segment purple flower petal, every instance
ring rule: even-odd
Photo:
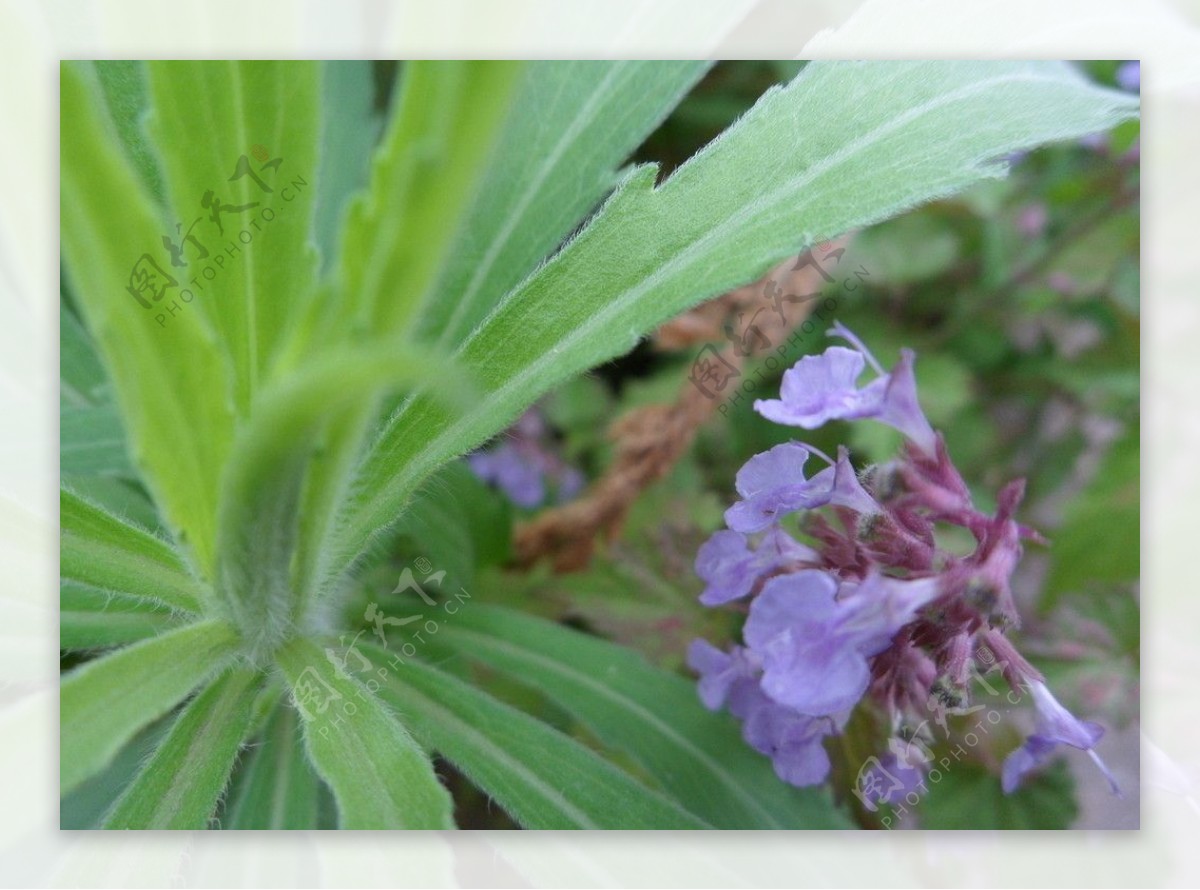
[[[721,651],[703,639],[696,639],[689,645],[687,657],[688,666],[701,675],[698,686],[700,698],[706,707],[714,711],[719,710],[726,702],[733,686],[741,680],[754,677],[754,670],[745,656],[745,651],[739,647],[735,647],[728,653]]]
[[[781,529],[776,527],[769,530],[755,550],[751,550],[745,536],[737,532],[724,530],[714,534],[699,550],[695,566],[697,574],[708,583],[700,598],[701,603],[708,606],[717,606],[746,596],[763,576],[799,562],[817,562],[820,558],[815,551],[795,541]]]
[[[1079,720],[1063,707],[1041,681],[1033,681],[1032,693],[1036,710],[1037,731],[1026,739],[1025,743],[1006,758],[1002,770],[1002,788],[1007,793],[1012,793],[1029,772],[1045,763],[1059,745],[1067,745],[1087,751],[1108,781],[1113,794],[1120,796],[1120,790],[1114,776],[1093,749],[1103,736],[1105,729],[1094,722]]]
[[[829,333],[845,338],[858,348],[832,346],[819,356],[807,356],[783,374],[780,400],[757,400],[753,407],[763,416],[777,423],[815,429],[830,420],[874,418],[899,430],[927,455],[936,456],[936,435],[919,407],[913,370],[915,357],[911,350],[902,350],[900,361],[890,374],[885,374],[854,334],[839,324]],[[869,361],[879,373],[878,377],[859,390],[856,382]]]
[[[866,366],[864,356],[856,350],[833,345],[819,356],[805,356],[783,375],[780,400],[756,400],[753,408],[762,416],[777,423],[815,429],[832,420],[870,416],[878,410],[883,388],[872,384],[859,391],[856,381]]]
[[[809,449],[797,443],[784,443],[750,459],[737,474],[736,489],[743,499],[729,508],[725,515],[727,525],[733,530],[748,534],[768,528],[781,517],[800,510],[815,509],[831,504],[844,506],[859,512],[874,512],[880,508],[860,484],[846,451],[841,449],[836,464],[819,472],[810,479],[805,478],[803,469],[810,453]]]

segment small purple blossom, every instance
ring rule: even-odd
[[[700,698],[706,707],[715,711],[725,706],[730,697],[731,690],[743,681],[749,681],[754,685],[758,671],[748,658],[745,648],[735,646],[727,653],[718,649],[704,639],[695,639],[688,647],[687,664],[700,675],[699,688]]]
[[[743,499],[726,511],[725,519],[731,529],[748,534],[768,528],[782,516],[801,510],[811,510],[828,505],[843,506],[861,513],[877,512],[878,506],[861,485],[844,449],[839,451],[839,460],[809,479],[805,478],[803,469],[811,452],[809,448],[794,442],[782,444],[752,458],[736,475],[736,489]]]
[[[542,469],[535,463],[512,442],[504,441],[492,449],[473,453],[467,457],[471,469],[480,480],[497,486],[517,506],[529,508],[536,507],[545,500],[545,491]]]
[[[743,722],[743,737],[750,746],[771,758],[777,775],[785,782],[801,787],[821,783],[829,774],[830,762],[823,745],[824,737],[843,728],[846,716],[816,718],[800,714],[773,701],[762,690],[759,684],[761,672],[752,653],[738,646],[725,653],[703,640],[694,640],[688,649],[688,665],[700,674],[699,689],[702,702],[712,711],[726,707]]]
[[[745,536],[736,531],[723,530],[715,533],[699,550],[695,566],[697,573],[707,584],[699,602],[707,606],[717,606],[749,595],[757,582],[767,575],[784,568],[805,563],[817,563],[820,557],[814,550],[797,542],[777,526],[768,530],[756,548],[752,551]]]
[[[557,501],[562,502],[575,496],[584,487],[584,477],[578,469],[567,464],[546,443],[548,433],[544,419],[536,409],[529,409],[510,428],[507,438],[490,448],[474,452],[467,457],[468,466],[480,480],[496,486],[518,507],[535,508],[547,499],[547,480],[553,484]]]
[[[1104,734],[1104,728],[1094,722],[1078,720],[1063,707],[1041,681],[1035,681],[1030,685],[1036,711],[1036,731],[1027,738],[1024,744],[1007,756],[1002,769],[1002,787],[1006,793],[1014,792],[1026,775],[1049,760],[1060,744],[1086,750],[1108,781],[1113,794],[1120,795],[1119,786],[1108,768],[1093,750]]]
[[[814,785],[826,780],[832,764],[824,747],[825,737],[841,729],[845,721],[829,717],[813,717],[800,714],[773,701],[757,687],[746,689],[739,707],[743,721],[743,738],[757,751],[771,757],[775,771],[781,780],[798,787]]]
[[[912,620],[919,608],[937,595],[937,580],[905,581],[875,577],[862,584],[839,584],[834,576],[820,570],[805,570],[771,579],[752,603],[742,636],[763,667],[762,689],[773,700],[808,716],[823,716],[851,708],[861,699],[871,681],[868,659],[886,647],[898,629]]]
[[[1130,61],[1124,63],[1118,67],[1115,77],[1116,82],[1122,89],[1133,92],[1140,90],[1140,61]]]
[[[1020,618],[1009,587],[1025,540],[1043,540],[1015,518],[1024,494],[1024,480],[1012,480],[997,493],[995,513],[988,515],[975,508],[969,489],[949,457],[944,440],[929,425],[918,405],[911,350],[902,350],[900,362],[887,374],[853,333],[838,324],[831,330],[855,348],[831,347],[823,355],[804,358],[784,375],[781,399],[755,402],[758,413],[777,422],[812,429],[831,419],[872,418],[901,430],[911,443],[894,461],[866,469],[861,483],[844,447],[835,462],[811,447],[790,441],[749,459],[736,476],[739,500],[725,512],[729,530],[716,533],[699,551],[695,570],[707,584],[700,601],[712,606],[750,598],[740,642],[725,652],[700,639],[689,648],[688,663],[699,675],[699,695],[708,709],[725,709],[741,720],[743,737],[756,750],[769,756],[780,779],[800,787],[822,782],[832,770],[824,739],[842,731],[852,712],[867,697],[890,716],[892,726],[921,724],[929,708],[959,709],[971,698],[973,672],[997,668],[1013,690],[1032,686],[1038,729],[1003,765],[1002,785],[1008,792],[1063,744],[1087,750],[1117,789],[1094,749],[1104,731],[1098,725],[1077,720],[1057,703],[1034,668],[1004,635]],[[924,788],[924,766],[899,752],[893,738],[890,753],[869,760],[859,772],[857,794],[869,810]],[[959,526],[976,539],[975,551],[964,555],[942,550],[934,533],[936,524]],[[804,511],[798,528],[818,545],[815,551],[784,533],[778,523],[783,516]],[[804,467],[814,452],[828,465],[809,478]],[[858,379],[869,363],[877,377],[859,389]],[[755,547],[745,536],[765,532]]]
[[[936,455],[936,435],[921,410],[917,399],[913,365],[915,357],[911,350],[902,350],[900,360],[891,373],[886,373],[872,355],[850,331],[837,323],[829,333],[848,340],[856,349],[832,346],[819,356],[806,356],[783,375],[780,400],[756,400],[753,407],[760,415],[777,423],[811,429],[818,428],[830,420],[873,419],[896,428],[928,456]],[[857,382],[869,361],[878,376],[859,390]]]

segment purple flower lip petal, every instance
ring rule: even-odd
[[[849,614],[836,600],[838,583],[830,574],[819,570],[803,570],[792,574],[771,578],[752,604],[742,633],[748,648],[760,658],[763,668],[762,689],[775,701],[810,716],[823,716],[852,707],[864,695],[871,675],[866,659],[857,648],[857,639],[843,627]]]
[[[1067,745],[1086,751],[1108,781],[1113,795],[1121,797],[1121,790],[1112,773],[1094,749],[1104,734],[1104,728],[1092,722],[1079,720],[1063,707],[1041,681],[1033,681],[1031,689],[1037,714],[1037,731],[1007,757],[1002,768],[1002,788],[1007,793],[1013,792],[1028,773],[1045,763],[1060,745]]]
[[[806,480],[804,469],[811,450],[797,443],[784,443],[750,459],[737,475],[736,488],[743,499],[729,508],[725,515],[727,525],[735,531],[750,534],[769,528],[783,516],[801,510],[817,509],[830,504],[847,507],[861,513],[877,512],[880,507],[861,485],[844,449],[840,449],[838,462]]]
[[[776,423],[815,429],[829,421],[872,418],[898,429],[929,457],[937,457],[937,438],[919,406],[912,368],[915,356],[910,350],[902,350],[900,361],[890,374],[885,371],[856,336],[839,323],[830,330],[830,335],[844,338],[856,348],[832,346],[819,356],[805,356],[783,375],[780,400],[755,400],[754,408],[759,414]],[[879,376],[860,389],[856,383],[869,362]]]
[[[708,709],[715,711],[720,709],[730,696],[731,690],[740,680],[753,678],[754,670],[743,649],[736,647],[729,653],[725,653],[703,639],[696,639],[688,646],[687,665],[700,674],[699,691],[701,700]]]
[[[736,707],[731,703],[731,710],[743,720],[743,737],[750,746],[761,753],[771,757],[777,776],[785,782],[800,787],[818,784],[827,778],[831,765],[823,744],[824,737],[841,728],[836,720],[802,715],[771,700],[755,683],[745,683],[736,694],[740,697]]]
[[[700,548],[695,565],[696,573],[708,584],[699,599],[704,606],[716,606],[742,598],[750,594],[760,579],[775,571],[804,562],[817,562],[820,556],[809,548],[795,541],[780,528],[774,527],[767,532],[755,550],[751,550],[745,536],[735,531],[718,531]]]
[[[833,345],[819,356],[805,356],[783,374],[780,400],[756,400],[753,408],[764,417],[778,423],[814,430],[830,420],[871,416],[878,410],[883,388],[872,384],[859,391],[856,381],[865,368],[865,358],[859,351]]]

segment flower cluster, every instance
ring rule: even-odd
[[[771,758],[780,779],[799,786],[821,783],[831,770],[823,739],[843,730],[853,709],[867,697],[888,713],[895,731],[911,741],[910,718],[930,710],[962,714],[981,665],[998,667],[1009,686],[1021,696],[1030,693],[1037,717],[1037,730],[1004,762],[1002,784],[1010,792],[1062,744],[1089,751],[1117,792],[1111,774],[1093,751],[1104,730],[1074,717],[1048,691],[1039,672],[1020,655],[1004,633],[1019,623],[1009,581],[1021,554],[1021,541],[1039,537],[1013,518],[1023,495],[1024,481],[1012,482],[999,492],[993,516],[975,509],[966,485],[918,404],[911,350],[888,373],[853,334],[838,323],[829,333],[850,343],[801,360],[783,375],[780,400],[756,400],[754,410],[774,422],[812,430],[831,420],[872,419],[898,429],[907,441],[895,460],[857,474],[844,447],[834,460],[809,446],[790,441],[752,458],[736,476],[739,499],[725,514],[728,529],[717,532],[699,551],[695,569],[707,585],[699,600],[708,607],[736,603],[746,611],[742,644],[723,652],[703,639],[691,643],[688,663],[700,675],[699,695],[710,710],[727,709],[742,721],[745,741]],[[905,787],[920,784],[923,762],[889,753],[875,765]],[[967,529],[977,542],[970,555],[954,555],[938,546],[933,531],[939,522]],[[779,521],[798,512],[815,549],[792,538]],[[860,387],[859,380],[869,365],[873,379]],[[814,473],[807,470],[814,458],[825,465]],[[893,752],[904,745],[898,736],[889,745]],[[878,793],[866,805],[887,799]]]
[[[531,408],[522,415],[510,429],[505,439],[493,447],[474,452],[467,457],[469,468],[482,481],[495,485],[518,507],[532,508],[541,505],[547,498],[547,479],[553,484],[557,500],[561,502],[571,499],[583,489],[585,479],[578,469],[567,464],[546,444],[549,436],[545,421],[537,409]]]

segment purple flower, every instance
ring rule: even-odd
[[[870,681],[869,657],[879,653],[902,626],[913,619],[918,609],[937,595],[937,582],[933,579],[906,581],[876,577],[859,584],[843,583],[840,598],[837,579],[820,570],[805,570],[770,579],[752,604],[742,633],[750,650],[763,666],[762,690],[773,700],[810,716],[830,715],[853,707],[865,693]]]
[[[809,479],[805,478],[803,470],[811,449],[797,443],[784,443],[750,459],[736,475],[736,489],[743,499],[727,510],[725,516],[727,524],[735,531],[749,534],[768,528],[782,516],[803,509],[814,509],[828,505],[844,506],[861,513],[877,512],[879,506],[860,484],[845,450],[840,448],[838,461]]]
[[[780,400],[756,400],[753,407],[763,416],[777,423],[815,429],[830,420],[872,418],[899,430],[927,455],[936,455],[936,435],[919,407],[913,370],[914,352],[902,349],[900,361],[890,374],[886,373],[855,335],[839,323],[829,333],[848,340],[855,348],[832,346],[819,356],[806,356],[783,375]],[[859,390],[856,382],[869,362],[878,376]]]
[[[720,651],[703,639],[697,639],[690,644],[687,659],[689,666],[700,674],[699,693],[704,706],[715,711],[725,707],[743,722],[743,739],[756,750],[771,757],[777,775],[784,781],[800,787],[821,783],[828,775],[831,764],[823,746],[824,737],[841,729],[849,716],[848,712],[837,717],[817,717],[801,714],[772,700],[760,688],[761,671],[753,653],[736,646],[728,653]]]
[[[1108,781],[1113,794],[1120,796],[1119,786],[1110,771],[1094,750],[1104,733],[1104,729],[1096,723],[1078,720],[1058,702],[1042,681],[1034,681],[1031,688],[1036,710],[1036,731],[1026,739],[1025,743],[1006,758],[1002,770],[1002,788],[1007,793],[1013,792],[1027,774],[1047,761],[1059,745],[1067,745],[1087,751]]]
[[[831,764],[823,743],[825,736],[841,729],[846,719],[837,720],[827,717],[816,717],[800,714],[773,701],[755,686],[746,689],[737,704],[743,721],[743,738],[756,750],[771,757],[776,774],[782,780],[795,786],[802,787],[818,784],[827,779]]]
[[[537,507],[546,500],[546,479],[554,486],[556,498],[560,503],[571,499],[584,487],[585,479],[578,469],[567,464],[545,443],[549,433],[544,419],[535,407],[522,414],[509,430],[506,439],[493,447],[473,453],[467,457],[469,467],[481,481],[497,486],[515,505],[525,508]]]
[[[745,536],[735,531],[724,530],[716,533],[699,549],[695,565],[696,573],[708,584],[699,599],[703,605],[716,606],[747,596],[759,580],[766,575],[797,563],[806,562],[816,563],[820,558],[815,551],[795,541],[777,526],[768,531],[755,550],[751,550]]]
[[[499,487],[516,506],[531,508],[539,505],[545,497],[542,468],[514,443],[506,441],[492,449],[473,453],[468,456],[468,464],[478,478]]]
[[[1117,70],[1115,77],[1116,83],[1123,89],[1130,91],[1138,91],[1140,88],[1140,61],[1130,61],[1122,64]]]
[[[686,664],[700,675],[698,688],[701,701],[709,710],[718,711],[725,705],[734,687],[747,681],[756,687],[757,670],[747,657],[746,650],[736,646],[728,653],[721,651],[703,639],[696,639],[689,645]]]

